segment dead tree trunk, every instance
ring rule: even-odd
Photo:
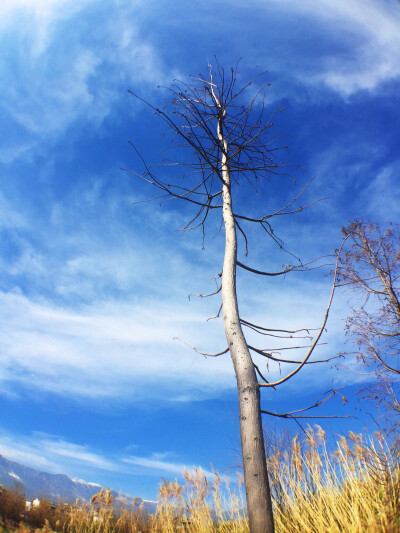
[[[261,416],[260,397],[260,390],[252,359],[241,327],[236,288],[237,240],[235,222],[232,207],[231,187],[228,163],[228,144],[223,135],[223,120],[225,113],[222,109],[218,123],[218,137],[222,145],[221,156],[221,162],[223,181],[222,193],[223,203],[223,217],[225,229],[225,251],[222,278],[222,300],[223,318],[226,337],[236,376],[238,394],[241,444],[244,472],[244,476],[250,531],[254,533],[274,533],[273,511],[268,478]]]
[[[272,218],[299,213],[314,203],[297,207],[293,206],[305,189],[277,211],[260,216],[243,204],[236,213],[232,206],[232,185],[252,186],[249,195],[261,190],[271,176],[279,173],[280,163],[274,162],[273,156],[278,148],[272,148],[269,131],[272,126],[271,119],[264,121],[264,103],[256,107],[256,101],[268,84],[255,93],[248,104],[242,104],[245,90],[251,86],[251,82],[236,90],[237,70],[231,69],[229,76],[218,65],[218,75],[215,81],[210,67],[208,79],[200,75],[194,83],[176,82],[170,90],[172,108],[158,109],[140,97],[173,131],[181,142],[180,147],[191,151],[189,160],[175,164],[188,168],[190,173],[179,182],[167,182],[158,177],[140,154],[135,145],[131,143],[145,168],[143,173],[130,172],[162,192],[157,198],[182,200],[197,208],[197,213],[185,227],[184,231],[202,227],[204,244],[205,225],[211,213],[222,213],[226,242],[221,285],[211,294],[199,296],[212,296],[222,292],[223,319],[228,348],[220,352],[208,354],[195,350],[205,356],[219,356],[230,351],[236,376],[239,406],[241,442],[250,533],[274,533],[274,526],[271,495],[267,471],[261,413],[288,418],[304,418],[305,412],[326,402],[336,391],[323,395],[311,406],[286,413],[273,413],[260,408],[260,388],[275,388],[289,380],[307,364],[318,362],[310,359],[325,327],[333,295],[333,288],[322,325],[313,341],[309,329],[274,329],[254,323],[239,316],[236,286],[236,267],[256,275],[276,277],[294,271],[307,270],[307,264],[287,265],[279,272],[268,272],[247,266],[237,260],[238,243],[236,229],[241,233],[247,257],[248,251],[247,227],[257,228],[282,250],[286,251],[281,240],[274,233],[271,223]],[[248,345],[241,326],[249,328],[263,338],[270,336],[287,340],[287,349],[300,350],[301,358],[282,358],[279,350]],[[255,363],[256,358],[267,363],[296,365],[294,370],[273,384],[267,381]],[[305,339],[306,345],[298,347],[296,339]]]

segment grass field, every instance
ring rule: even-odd
[[[400,533],[400,470],[398,445],[389,446],[380,433],[368,438],[351,433],[339,439],[335,450],[329,454],[322,427],[308,428],[305,438],[282,439],[274,445],[270,444],[269,471],[274,500],[276,533]],[[213,480],[207,479],[201,470],[184,473],[185,483],[162,480],[159,492],[159,505],[156,514],[148,516],[140,508],[134,511],[115,506],[111,493],[104,491],[89,502],[79,502],[67,507],[53,506],[43,500],[38,507],[26,513],[24,494],[3,490],[0,496],[0,514],[3,518],[3,532],[12,531],[27,533],[31,531],[77,533],[176,533],[180,532],[207,533],[247,533],[249,528],[244,514],[243,489],[240,478],[229,484],[215,472]]]

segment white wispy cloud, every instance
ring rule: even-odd
[[[185,464],[164,460],[172,454],[166,453],[153,453],[150,457],[130,456],[123,459],[123,463],[130,464],[144,468],[142,469],[152,471],[153,475],[159,476],[162,472],[171,473],[181,476],[184,471],[186,470],[190,471],[193,467],[193,465]],[[213,473],[203,469],[204,474],[211,479],[213,478]]]
[[[218,311],[206,305],[201,311],[199,304],[184,305],[181,286],[197,289],[206,269],[193,268],[195,261],[184,257],[192,242],[179,246],[172,252],[167,229],[181,226],[178,212],[142,211],[128,226],[126,205],[115,194],[106,204],[100,178],[86,178],[94,186],[85,188],[75,185],[74,195],[44,208],[45,213],[39,221],[35,212],[29,213],[29,202],[18,199],[19,211],[8,198],[0,197],[0,225],[15,230],[14,243],[21,251],[15,259],[4,255],[1,265],[10,280],[0,296],[2,302],[0,340],[3,357],[0,372],[4,384],[17,382],[29,388],[93,398],[97,396],[143,398],[150,385],[154,387],[151,394],[169,387],[176,399],[189,399],[199,395],[214,395],[235,385],[229,357],[206,361],[172,340],[174,336],[181,337],[207,351],[224,348],[222,323],[204,325],[204,318]],[[19,82],[8,94],[4,104],[9,114],[39,142],[63,132],[79,117],[101,122],[117,97],[115,93],[127,82],[162,81],[164,74],[158,55],[150,43],[143,39],[138,24],[130,24],[135,9],[140,3],[121,2],[117,13],[101,28],[105,38],[100,44],[91,25],[93,2],[84,2],[78,9],[73,2],[49,0],[36,3],[20,0],[2,4],[4,18],[12,22],[11,29],[0,28],[2,32],[14,32],[21,40],[16,15],[35,13],[35,21],[24,40],[13,49],[21,65],[28,65]],[[396,42],[396,23],[389,16],[392,5],[381,7],[370,0],[364,10],[356,0],[332,8],[326,1],[297,3],[286,0],[291,14],[302,13],[324,28],[334,26],[355,32],[357,46],[333,67],[327,61],[321,75],[326,82],[344,94],[367,87],[358,69],[347,75],[352,64],[370,49],[372,61],[361,60],[363,75],[374,69],[383,49],[383,39],[371,21],[375,15],[389,48]],[[249,298],[259,309],[267,302],[264,314],[258,313],[255,320],[289,328],[318,325],[327,298],[322,287],[314,287],[316,296],[307,298],[280,285],[266,291],[244,284],[242,294],[256,294],[258,298]],[[149,217],[167,231],[158,230],[146,240],[140,233],[140,216]],[[388,170],[376,178],[383,194],[393,182],[395,173]],[[343,164],[346,178],[360,174],[366,163]],[[336,163],[340,158],[337,152],[324,162],[327,171],[343,171]],[[62,34],[66,50],[58,48],[61,22],[67,30]],[[10,144],[3,153],[4,161],[13,159],[13,149]],[[329,77],[329,71],[343,77],[343,85]],[[342,192],[346,179],[331,185]],[[372,76],[373,87],[385,78]],[[307,294],[311,291],[311,282],[302,284]],[[30,92],[21,92],[31,79]],[[85,10],[85,23],[80,20],[81,10]],[[322,79],[315,74],[312,80],[318,84]],[[320,231],[320,240],[325,239],[326,233]],[[310,232],[309,243],[317,238]],[[293,240],[299,240],[297,232],[293,232]],[[210,275],[218,274],[219,264]],[[86,32],[84,40],[75,37]],[[397,51],[390,61],[397,61]],[[151,239],[158,241],[154,249]],[[270,302],[279,302],[278,309]],[[97,211],[101,203],[101,218]],[[319,304],[314,308],[312,298]]]
[[[2,293],[0,297],[2,305],[2,325],[0,335],[0,342],[2,354],[1,373],[4,385],[7,389],[7,383],[18,383],[31,390],[51,391],[57,394],[93,398],[110,397],[134,402],[149,397],[158,398],[168,390],[168,397],[175,400],[195,398],[218,394],[232,386],[232,370],[228,360],[205,361],[201,356],[195,355],[172,339],[174,334],[195,340],[201,337],[201,317],[189,308],[175,307],[158,302],[134,304],[113,302],[102,304],[98,302],[80,311],[64,311],[45,302],[35,303],[18,294]],[[218,337],[214,329],[208,328],[208,335]],[[210,368],[214,377],[210,381]]]
[[[400,183],[399,179],[400,173],[400,160],[393,163],[382,168],[370,183],[365,187],[360,196],[360,200],[365,207],[366,216],[371,220],[384,224],[390,222],[397,223],[400,218]]]
[[[1,3],[0,10],[0,16],[1,26],[4,26],[15,23],[17,19],[26,18],[25,23],[29,18],[33,24],[41,22],[42,26],[41,33],[48,33],[56,20],[68,18],[77,13],[94,0],[83,0],[77,4],[74,0],[5,0]]]
[[[276,0],[267,3],[254,0],[248,4],[248,9],[257,9],[266,19],[266,25],[272,14],[274,23],[269,29],[272,49],[276,48],[284,58],[268,49],[268,54],[265,59],[267,67],[285,76],[286,86],[278,84],[278,90],[281,96],[289,91],[292,98],[301,98],[302,91],[288,83],[286,79],[296,79],[306,86],[317,88],[318,92],[312,96],[317,99],[324,96],[321,88],[328,87],[341,95],[345,98],[361,90],[374,91],[383,83],[395,80],[400,76],[400,4],[395,0],[340,0],[334,3],[329,0],[305,0],[301,2],[294,0]],[[257,49],[257,61],[260,61],[260,53]],[[270,94],[274,94],[273,86]]]
[[[3,77],[8,80],[8,89],[3,100],[3,109],[13,117],[15,121],[33,135],[53,135],[65,127],[84,109],[90,104],[91,96],[88,86],[88,81],[98,65],[98,60],[92,51],[74,43],[61,54],[56,45],[59,35],[59,24],[63,21],[68,21],[86,7],[91,1],[85,1],[77,3],[69,0],[42,0],[35,2],[28,0],[6,1],[0,6],[0,38],[8,40],[7,53],[3,55],[2,66]],[[33,142],[28,139],[25,143]]]
[[[287,0],[281,5],[289,4],[291,9],[301,12],[320,22],[328,27],[336,39],[344,38],[347,43],[347,50],[345,55],[326,56],[321,72],[315,72],[310,79],[315,82],[322,82],[344,95],[349,95],[360,90],[373,90],[383,82],[397,79],[400,74],[400,7],[398,2],[392,1],[381,2],[376,0],[361,1],[357,0],[345,0],[333,3],[328,0],[297,2]]]
[[[196,466],[189,462],[183,463],[172,460],[174,455],[170,452],[155,452],[146,457],[126,455],[124,450],[115,450],[112,456],[97,450],[91,446],[74,443],[57,436],[39,432],[35,432],[31,434],[18,434],[2,431],[0,435],[0,454],[10,460],[51,473],[64,473],[72,477],[91,476],[94,480],[102,472],[117,473],[134,476],[146,474],[159,477],[164,475],[168,476],[172,474],[181,477],[185,469],[190,471]],[[212,471],[202,470],[208,477],[213,477]]]
[[[38,3],[28,0],[6,1],[0,6],[0,40],[7,41],[7,51],[0,63],[0,70],[7,89],[3,96],[1,106],[7,118],[23,130],[17,139],[7,139],[0,151],[0,161],[8,164],[20,157],[28,158],[37,153],[44,153],[46,143],[52,143],[80,118],[89,121],[94,128],[98,127],[114,105],[128,89],[150,81],[154,84],[162,82],[165,74],[156,49],[142,35],[136,9],[142,2],[127,2],[104,4],[100,40],[93,0],[76,3],[70,0],[42,0]]]
[[[38,432],[28,435],[14,434],[10,432],[1,431],[0,436],[0,454],[11,460],[39,469],[52,473],[71,473],[77,468],[84,465],[87,469],[117,471],[121,468],[115,460],[106,458],[105,456],[90,449],[86,446],[80,445],[66,441],[59,437]]]
[[[140,302],[97,301],[78,309],[68,310],[45,301],[35,302],[18,293],[0,293],[0,346],[2,355],[0,373],[4,390],[13,389],[16,384],[28,391],[41,391],[81,399],[105,399],[133,403],[151,399],[155,401],[163,396],[176,401],[187,401],[215,397],[235,388],[235,379],[229,355],[206,359],[178,341],[173,340],[174,335],[210,353],[226,348],[221,320],[205,323],[205,316],[198,306],[184,305],[171,301],[141,299]],[[271,328],[320,328],[329,295],[329,287],[310,282],[292,286],[277,285],[271,290],[248,291],[249,297],[242,299],[241,311],[246,318]],[[319,357],[327,357],[343,351],[343,307],[332,314],[324,340],[329,342],[328,346],[321,346],[315,354]],[[306,349],[295,351],[281,351],[278,347],[292,345],[309,345],[309,338],[288,340],[271,337],[258,338],[251,332],[246,331],[251,344],[297,359],[304,357]],[[330,366],[310,368],[308,374],[318,371],[320,387],[330,381]],[[289,368],[270,366],[269,379],[277,378]],[[301,381],[294,387],[290,387],[290,394],[297,394],[305,384]],[[264,367],[266,361],[261,357],[259,363]]]
[[[386,151],[386,147],[377,140],[375,144],[364,142],[357,137],[353,132],[343,131],[343,139],[336,139],[330,146],[317,152],[311,159],[310,165],[316,171],[318,178],[313,185],[316,195],[326,195],[329,199],[321,204],[319,214],[319,234],[328,239],[329,234],[341,227],[346,225],[354,218],[366,218],[383,225],[390,221],[395,223],[399,217],[400,186],[398,177],[400,168],[399,160],[393,159],[388,163],[382,160]],[[340,244],[338,239],[332,250]]]
[[[53,437],[45,435],[37,435],[37,443],[41,448],[42,454],[58,458],[63,461],[71,461],[75,463],[81,463],[89,467],[104,470],[110,470],[112,471],[119,470],[119,467],[115,461],[108,459],[102,455],[89,450],[87,447],[73,443],[67,442],[62,439],[56,439]]]
[[[25,227],[27,223],[26,218],[25,218],[22,213],[13,207],[8,199],[0,192],[0,229],[9,228],[19,229]]]
[[[38,3],[27,0],[5,0],[0,7],[0,39],[7,43],[7,51],[2,58],[0,68],[5,87],[1,105],[7,119],[22,128],[22,135],[7,140],[0,149],[0,161],[7,164],[19,158],[28,158],[37,153],[44,153],[46,144],[60,138],[79,118],[89,121],[93,128],[99,127],[128,88],[146,87],[146,91],[160,84],[169,84],[179,73],[181,66],[177,64],[167,68],[155,43],[141,31],[140,22],[154,6],[146,7],[143,1],[131,2],[105,3],[100,14],[95,12],[96,3],[91,0],[77,3],[70,0],[42,0]],[[278,36],[272,27],[273,39],[288,33],[287,48],[294,58],[289,70],[292,76],[306,86],[326,85],[347,97],[359,90],[373,90],[383,82],[396,79],[400,74],[400,40],[399,5],[393,1],[382,2],[353,0],[331,3],[325,0],[298,2],[285,0],[279,3],[261,4],[253,1],[248,8],[260,10],[260,16],[268,17],[269,11],[280,14]],[[323,34],[328,46],[311,55],[296,54],[295,49],[306,31],[310,41],[320,39]],[[258,54],[260,60],[278,73],[282,64],[288,67],[288,63],[269,51],[264,58]],[[98,34],[98,19],[101,15],[101,39]]]
[[[0,374],[4,391],[12,391],[16,383],[30,391],[42,391],[83,399],[105,398],[134,402],[165,395],[172,400],[183,401],[218,396],[236,387],[230,356],[206,359],[172,337],[178,337],[207,352],[219,352],[227,346],[221,320],[206,322],[206,318],[217,314],[220,300],[186,299],[190,292],[211,292],[214,288],[211,277],[220,270],[221,252],[216,244],[202,257],[197,238],[171,239],[170,228],[181,224],[183,215],[146,208],[132,213],[132,224],[123,223],[116,213],[124,217],[127,209],[111,193],[107,198],[89,183],[86,187],[79,187],[71,198],[53,206],[42,220],[37,221],[34,214],[25,213],[20,257],[15,261],[4,256],[2,265],[8,288],[0,292]],[[258,280],[250,274],[244,281],[239,275],[239,290],[241,310],[246,319],[280,329],[319,328],[329,296],[330,281],[304,280],[300,273],[287,280]],[[157,230],[157,246],[153,247],[153,234],[143,235],[139,218],[144,216],[153,221]],[[271,252],[262,248],[255,254],[251,251],[251,262],[257,259],[263,268]],[[100,221],[96,209],[99,202],[103,207]],[[296,245],[300,243],[300,233],[294,231]],[[14,240],[19,231],[18,223],[13,229]],[[272,340],[272,347],[278,347],[280,340]],[[271,376],[280,374],[277,367]]]

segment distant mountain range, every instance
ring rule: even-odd
[[[20,487],[29,500],[44,497],[49,500],[55,502],[73,502],[77,499],[84,499],[88,501],[103,488],[101,485],[71,478],[63,474],[51,474],[11,461],[0,455],[0,484],[7,488],[13,488]],[[113,491],[114,496],[119,500],[123,500],[124,504],[128,506],[137,507],[143,502],[145,510],[149,513],[154,513],[157,507],[157,503],[143,500],[124,495],[122,497]]]

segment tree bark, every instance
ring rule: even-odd
[[[226,241],[222,281],[222,299],[224,328],[236,376],[238,393],[241,442],[244,472],[244,476],[250,532],[255,533],[274,533],[274,526],[272,504],[267,470],[260,405],[260,391],[252,359],[241,327],[238,308],[236,286],[237,240],[235,222],[232,207],[231,187],[229,169],[227,161],[228,151],[228,144],[224,138],[222,126],[224,113],[222,112],[218,127],[218,133],[222,148],[221,164],[223,180],[223,217],[225,228]]]

